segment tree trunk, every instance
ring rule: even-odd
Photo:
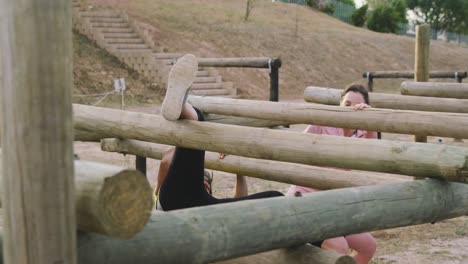
[[[101,263],[125,264],[132,263],[205,263],[248,255],[280,248],[286,248],[308,242],[346,235],[384,229],[435,222],[468,214],[468,185],[434,180],[422,180],[405,183],[388,185],[362,187],[319,192],[301,197],[282,197],[194,208],[154,214],[145,229],[132,239],[123,241],[92,234],[80,234],[78,244],[79,262],[88,264]]]
[[[329,166],[362,170],[375,171],[423,177],[438,177],[458,181],[466,181],[468,174],[468,149],[466,148],[436,144],[423,144],[367,139],[351,139],[347,138],[259,128],[252,128],[184,120],[174,122],[166,121],[161,116],[80,105],[74,105],[75,119],[75,128],[120,138],[125,138],[206,150],[250,157],[322,166]]]
[[[357,112],[349,108],[303,103],[305,104],[247,100],[207,97],[190,96],[188,101],[194,106],[204,112],[215,114],[281,121],[287,122],[291,124],[309,124],[348,128],[354,128],[373,131],[408,134],[423,134],[432,136],[436,136],[458,138],[468,138],[468,116],[459,114],[449,113],[431,113],[412,111],[380,109],[367,109]]]
[[[1,96],[3,164],[3,184],[6,188],[3,194],[5,243],[5,263],[64,263],[71,264],[76,263],[76,231],[73,171],[73,145],[71,93],[73,87],[72,62],[72,15],[71,1],[26,0],[18,1],[0,0],[0,46],[2,70]]]
[[[468,99],[468,83],[443,83],[429,82],[425,83],[415,82],[403,82],[401,85],[401,93],[405,95],[419,96],[434,97],[451,98],[460,99]]]
[[[78,229],[89,232],[93,232],[120,239],[128,239],[132,237],[142,230],[148,221],[153,207],[153,191],[146,179],[142,174],[137,171],[100,163],[85,161],[75,161],[75,195],[74,199],[76,206],[76,216]]]
[[[391,174],[387,174],[359,171],[353,171],[334,169],[303,165],[299,164],[248,158],[237,156],[229,155],[219,160],[218,153],[206,152],[205,157],[205,168],[274,181],[324,190],[342,188],[370,185],[397,183],[411,180],[411,177]],[[141,156],[160,160],[163,156],[171,147],[171,146],[133,140],[105,139],[100,143],[103,151],[117,152]]]
[[[375,108],[395,109],[420,111],[439,112],[468,113],[468,100],[455,99],[414,96],[404,96],[395,94],[373,93],[369,93],[370,105]],[[307,102],[331,105],[339,105],[341,98],[342,90],[329,88],[313,87],[307,87],[304,92],[304,98]]]

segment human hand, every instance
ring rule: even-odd
[[[223,159],[228,155],[224,153],[223,153],[219,153],[218,157],[219,159]]]
[[[352,107],[354,111],[362,110],[367,108],[371,108],[372,107],[365,103],[360,103],[358,104],[357,104]]]

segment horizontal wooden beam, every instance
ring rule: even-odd
[[[272,127],[289,125],[289,123],[284,121],[265,120],[263,119],[249,118],[232,116],[220,115],[206,113],[204,117],[205,117],[205,121],[222,124],[227,124],[243,126],[254,127]]]
[[[216,114],[271,120],[284,121],[293,124],[299,123],[348,128],[353,128],[374,131],[419,135],[436,136],[456,138],[468,138],[468,115],[455,113],[432,113],[404,110],[374,109],[367,109],[357,112],[349,108],[306,103],[301,104],[297,103],[290,103],[261,101],[206,97],[191,96],[189,99],[190,103],[199,109],[204,112]]]
[[[219,153],[206,152],[205,157],[205,168],[274,181],[324,190],[342,188],[370,185],[395,183],[413,180],[412,177],[391,174],[387,174],[352,170],[353,171],[318,167],[299,164],[248,158],[237,156],[229,155],[222,159],[218,158]],[[108,139],[101,140],[101,147],[103,151],[116,152],[135,155],[156,159],[162,159],[163,155],[172,147],[170,146],[134,140]]]
[[[371,231],[440,221],[468,214],[468,185],[427,179],[404,183],[351,188],[320,192],[300,197],[284,197],[249,201],[202,207],[153,214],[150,221],[143,231],[130,240],[117,240],[94,234],[78,234],[78,255],[79,263],[93,264],[110,263],[116,264],[131,263],[205,263],[243,256],[271,250],[299,245],[311,241],[316,241],[339,236]]]
[[[299,163],[311,165],[340,167],[361,170],[374,171],[424,177],[436,177],[465,182],[468,176],[468,148],[457,147],[440,144],[426,144],[367,139],[352,139],[348,138],[260,128],[254,128],[184,120],[173,122],[164,120],[161,116],[81,105],[74,105],[74,114],[75,128],[101,134],[107,134],[112,137],[132,139],[225,153],[248,157]]]
[[[280,249],[249,256],[218,262],[215,264],[282,264],[286,263],[303,264],[309,264],[313,263],[318,264],[355,264],[356,262],[353,257],[345,255],[341,255],[331,250],[325,250],[306,243],[305,245],[298,246],[286,249]]]
[[[406,95],[418,96],[437,97],[449,98],[464,99],[468,99],[468,83],[451,83],[429,82],[403,82],[401,85],[401,94]]]
[[[395,94],[373,93],[369,93],[369,97],[371,106],[377,108],[411,110],[420,111],[441,112],[464,113],[468,113],[468,100],[445,98],[426,97],[418,96],[407,96]],[[307,102],[331,105],[339,105],[341,100],[342,90],[330,88],[314,87],[311,86],[306,88],[304,92],[304,98]]]
[[[202,67],[235,67],[258,68],[267,68],[274,67],[278,68],[281,67],[281,59],[277,58],[261,57],[245,57],[243,58],[198,58],[198,65]]]
[[[74,133],[74,141],[94,142],[100,142],[101,139],[106,138],[106,136],[94,133],[86,132],[88,131],[76,130],[75,128]]]
[[[74,163],[75,177],[75,196],[76,212],[78,229],[89,232],[94,232],[108,236],[121,239],[128,239],[132,237],[142,230],[150,218],[150,214],[153,207],[153,191],[144,175],[137,171],[106,164],[87,161],[76,160]]]
[[[414,72],[408,71],[376,71],[374,72],[366,72],[362,74],[362,77],[366,78],[370,77],[371,78],[399,78],[414,79]],[[465,70],[465,72],[448,72],[434,71],[429,73],[429,77],[432,78],[447,78],[460,79],[467,78],[468,74]]]

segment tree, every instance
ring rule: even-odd
[[[337,0],[337,2],[341,2],[341,3],[350,5],[354,7],[355,7],[355,3],[354,0]]]
[[[314,8],[318,8],[319,6],[319,0],[305,0],[306,4],[309,6]]]
[[[369,29],[374,31],[388,33],[396,33],[399,31],[400,25],[399,27],[400,20],[398,12],[390,5],[381,5],[374,10],[369,17],[368,22],[367,20],[367,25]]]
[[[361,7],[354,12],[351,18],[352,20],[353,25],[360,27],[364,26],[365,23],[367,19],[368,4],[366,4]]]
[[[419,22],[424,22],[430,24],[435,33],[433,37],[437,37],[437,32],[451,29],[455,29],[466,21],[466,17],[465,13],[468,5],[468,0],[406,0],[408,6],[418,18]]]

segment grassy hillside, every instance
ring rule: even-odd
[[[103,5],[125,10],[132,16],[154,26],[158,30],[154,37],[164,51],[190,52],[207,57],[256,56],[278,56],[282,58],[283,66],[280,71],[280,98],[300,98],[304,88],[309,85],[340,87],[355,81],[365,81],[361,77],[362,72],[381,70],[409,70],[413,69],[414,38],[389,34],[382,34],[351,26],[331,17],[306,7],[263,0],[255,0],[248,22],[244,21],[245,7],[246,1],[218,0],[131,0],[94,0],[95,5]],[[436,41],[431,44],[431,70],[467,70],[468,47]],[[268,76],[265,70],[235,69],[221,70],[228,79],[235,82],[243,95],[247,97],[266,98],[268,93]],[[377,91],[382,90],[390,92],[396,90],[398,83],[394,82],[377,80],[375,86]]]
[[[145,103],[159,103],[164,93],[164,89],[162,89],[156,84],[150,82],[136,72],[128,68],[114,57],[99,48],[84,36],[76,33],[73,34],[74,54],[74,80],[73,103],[94,104],[104,97],[103,95],[95,96],[84,96],[82,95],[98,94],[108,92],[114,90],[113,80],[119,78],[125,78],[127,90],[125,96],[126,106],[138,105]],[[121,105],[121,96],[113,94],[108,96],[97,105],[104,106],[116,107]]]

